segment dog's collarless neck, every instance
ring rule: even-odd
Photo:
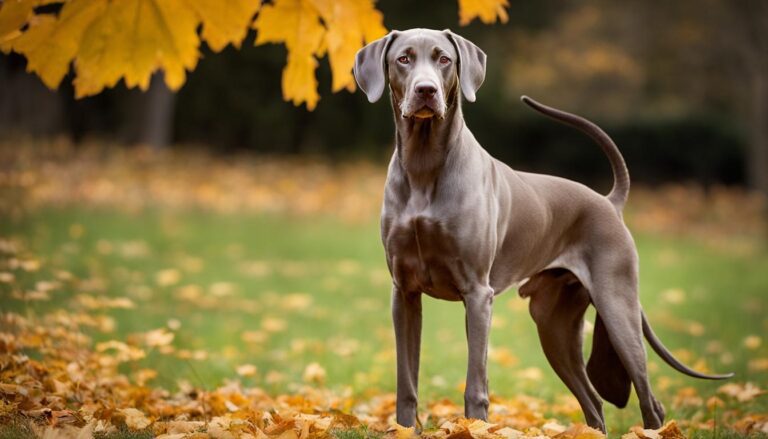
[[[448,107],[444,118],[433,117],[428,119],[404,118],[395,114],[395,124],[396,132],[395,147],[398,160],[408,179],[413,184],[420,182],[426,184],[435,181],[453,147],[461,143],[459,139],[465,127],[461,108],[457,99]],[[399,108],[396,98],[392,93],[392,103],[393,109]]]

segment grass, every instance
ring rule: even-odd
[[[394,390],[394,345],[389,312],[389,279],[375,221],[353,225],[325,217],[308,218],[246,214],[222,214],[191,210],[147,210],[137,213],[74,207],[39,209],[14,220],[0,223],[0,236],[21,241],[30,254],[45,260],[47,268],[18,279],[28,288],[54,275],[52,268],[69,271],[81,279],[89,279],[80,291],[54,290],[49,301],[12,300],[9,289],[0,283],[0,308],[35,315],[70,305],[78,294],[128,297],[136,308],[93,311],[114,317],[114,332],[93,332],[96,341],[116,339],[168,325],[176,327],[176,356],[153,352],[136,367],[149,367],[159,372],[153,384],[173,388],[181,379],[208,389],[236,376],[237,365],[254,364],[258,373],[241,379],[246,385],[262,387],[272,392],[289,392],[301,379],[307,365],[316,362],[326,370],[325,386],[348,389],[364,397]],[[749,254],[734,253],[685,238],[640,234],[636,237],[641,259],[641,301],[655,329],[667,346],[688,363],[719,372],[736,371],[738,381],[752,381],[763,387],[768,383],[768,372],[750,369],[749,361],[768,357],[768,341],[748,349],[743,340],[752,335],[763,337],[768,330],[768,252],[763,248]],[[548,366],[538,344],[535,327],[527,312],[527,303],[510,290],[496,300],[489,375],[491,392],[508,398],[520,392],[554,401],[567,391]],[[466,361],[462,306],[425,298],[420,398],[423,403],[444,398],[460,401]],[[678,389],[691,385],[705,398],[714,395],[721,382],[696,381],[677,374],[650,353],[652,383],[671,418],[688,416],[685,410],[672,408]],[[620,433],[641,420],[634,399],[625,411],[606,406],[607,424]],[[752,410],[768,412],[764,396]],[[337,437],[358,437],[353,431]]]

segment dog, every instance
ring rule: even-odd
[[[615,185],[606,197],[577,182],[553,176],[515,171],[487,154],[464,123],[461,99],[474,102],[486,72],[486,54],[472,42],[448,30],[413,29],[405,31],[394,31],[357,51],[353,75],[371,103],[379,101],[388,82],[395,123],[395,149],[389,165],[381,216],[381,235],[393,283],[391,304],[396,343],[397,371],[396,417],[399,424],[413,427],[417,422],[417,398],[423,294],[439,299],[464,302],[468,348],[468,363],[464,398],[466,418],[488,419],[487,348],[494,296],[516,285],[521,295],[531,298],[530,307],[547,360],[578,400],[588,425],[605,432],[601,397],[620,407],[626,406],[632,384],[637,394],[645,428],[661,428],[666,413],[654,396],[648,380],[644,335],[663,360],[682,373],[705,379],[725,379],[732,375],[702,375],[679,363],[653,334],[638,300],[638,257],[634,242],[621,216],[631,183],[625,161],[613,141],[596,125],[580,117],[541,104],[524,96],[521,100],[543,114],[585,132],[597,142],[611,162]],[[584,312],[591,303],[597,312],[592,354],[586,367],[581,352],[581,328]]]

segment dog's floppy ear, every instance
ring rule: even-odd
[[[385,86],[385,77],[387,68],[386,63],[386,56],[392,41],[396,38],[397,32],[393,31],[387,35],[368,44],[357,52],[353,73],[357,83],[360,88],[367,96],[369,102],[373,103],[379,100],[383,93]]]
[[[456,34],[449,30],[445,30],[448,37],[454,46],[459,57],[459,61],[458,69],[460,86],[463,94],[468,101],[473,102],[476,100],[476,93],[482,84],[485,78],[486,68],[486,54],[472,42]]]

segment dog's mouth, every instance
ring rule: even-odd
[[[443,119],[445,116],[445,108],[441,100],[436,98],[424,99],[413,98],[400,103],[401,115],[404,119],[418,120],[439,119]]]
[[[436,109],[428,103],[421,104],[421,106],[414,110],[406,111],[402,111],[402,117],[410,119],[419,119],[423,120],[435,118],[443,119],[444,114]]]
[[[412,117],[420,119],[426,119],[434,117],[436,114],[434,110],[430,107],[426,105],[421,108],[412,114]]]

